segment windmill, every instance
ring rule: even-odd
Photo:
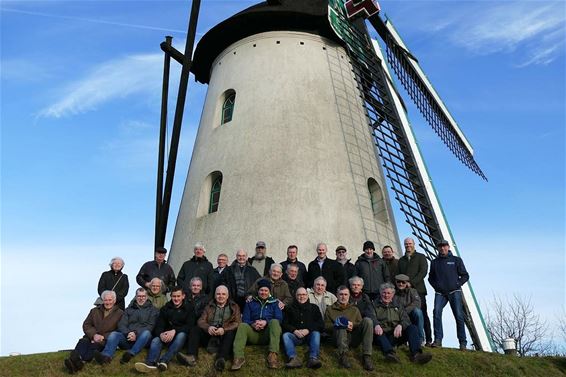
[[[487,179],[474,159],[471,146],[390,21],[381,19],[379,5],[372,0],[269,0],[248,8],[213,27],[201,38],[193,57],[193,44],[201,1],[193,0],[187,41],[184,54],[173,48],[169,37],[161,46],[165,54],[164,80],[156,208],[156,246],[164,245],[178,144],[189,74],[209,86],[173,239],[170,263],[180,265],[189,255],[193,243],[202,239],[216,251],[238,246],[248,247],[259,238],[274,244],[276,259],[283,260],[284,243],[299,242],[310,247],[317,241],[348,243],[354,247],[367,238],[382,244],[400,244],[386,186],[387,182],[419,245],[430,260],[436,256],[436,244],[443,239],[449,240],[455,254],[459,253],[439,203],[387,63],[433,129],[459,160],[482,178]],[[169,62],[171,57],[182,65],[166,179],[163,186],[163,172]],[[470,284],[463,286],[467,326],[476,349],[491,351],[492,345]],[[371,26],[384,41],[384,51],[370,37]]]

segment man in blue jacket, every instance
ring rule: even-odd
[[[435,290],[435,297],[433,315],[434,340],[433,347],[441,347],[443,335],[442,316],[442,312],[446,304],[449,302],[456,321],[457,330],[457,334],[460,350],[465,350],[467,342],[466,339],[462,293],[461,287],[469,280],[469,275],[461,258],[452,255],[448,241],[442,240],[437,244],[439,253],[437,257],[432,261],[428,281]]]
[[[257,283],[258,289],[257,296],[254,296],[251,301],[246,302],[242,318],[242,322],[238,327],[235,338],[233,350],[234,354],[234,359],[231,370],[239,370],[245,362],[244,354],[244,350],[246,343],[257,344],[269,344],[268,367],[274,369],[279,367],[278,356],[281,333],[282,310],[279,307],[278,300],[270,295],[271,285],[270,280],[264,279],[260,279]]]

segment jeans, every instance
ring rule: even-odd
[[[236,334],[233,346],[234,358],[244,358],[244,350],[246,343],[255,344],[269,344],[268,351],[278,353],[279,349],[281,333],[281,329],[279,321],[277,319],[273,319],[268,322],[267,327],[260,331],[254,330],[249,324],[245,323],[239,324]]]
[[[168,349],[166,353],[158,360],[160,356],[161,350],[164,344],[158,336],[153,338],[151,342],[149,351],[146,359],[146,363],[150,364],[154,364],[158,362],[158,361],[168,363],[184,345],[187,338],[187,334],[183,332],[178,332],[173,339],[168,345]]]
[[[460,345],[466,345],[465,321],[464,319],[462,291],[458,290],[447,294],[436,293],[435,297],[433,315],[433,324],[435,341],[442,341],[443,337],[442,312],[447,303],[449,302],[456,321],[457,332],[457,336]]]
[[[299,338],[291,332],[287,332],[283,334],[283,342],[286,353],[289,358],[296,357],[296,352],[295,347],[308,341],[309,347],[309,358],[319,358],[320,342],[320,332],[314,331],[309,333],[306,337]]]
[[[409,314],[410,320],[411,318],[411,323],[415,325],[417,327],[421,343],[425,340],[423,312],[418,308],[414,308]]]
[[[375,335],[375,342],[381,349],[384,354],[389,353],[393,351],[393,347],[404,343],[408,341],[409,344],[410,354],[414,355],[421,352],[421,344],[419,335],[419,331],[415,325],[410,325],[402,331],[401,337],[395,338],[392,330],[379,336]]]
[[[125,350],[129,350],[128,352],[134,356],[141,352],[144,347],[148,344],[152,337],[150,330],[145,330],[136,336],[136,342],[131,342],[126,339],[126,336],[120,332],[116,331],[112,332],[108,337],[106,345],[104,349],[101,353],[106,356],[112,357],[118,347]]]

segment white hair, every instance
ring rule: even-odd
[[[121,262],[122,268],[126,265],[125,264],[124,260],[120,257],[117,256],[117,257],[112,258],[109,264],[110,267],[112,267],[112,264],[117,261]]]
[[[116,293],[114,291],[110,290],[106,290],[102,292],[101,297],[104,301],[105,296],[111,296],[114,302],[116,301]]]
[[[192,250],[201,249],[205,252],[206,252],[206,250],[203,243],[202,242],[198,242],[194,245],[194,249]]]

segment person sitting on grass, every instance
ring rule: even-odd
[[[150,282],[149,289],[147,290],[148,300],[150,302],[158,309],[160,309],[168,302],[167,297],[164,291],[164,284],[162,280],[158,278],[153,278]]]
[[[110,290],[102,291],[101,296],[103,303],[95,308],[91,309],[87,317],[83,323],[83,330],[85,335],[80,339],[68,358],[64,359],[64,364],[68,372],[72,374],[77,372],[83,369],[85,363],[93,359],[95,351],[103,349],[107,339],[111,332],[115,330],[124,312],[116,305],[116,293]]]
[[[166,371],[168,367],[169,362],[183,346],[196,322],[194,309],[192,305],[185,301],[185,296],[180,286],[175,286],[172,290],[171,295],[171,299],[165,306],[161,308],[154,331],[155,336],[151,342],[149,351],[147,355],[145,363],[141,362],[135,363],[135,369],[141,373],[145,373],[157,370]],[[169,350],[161,357],[161,352],[163,345],[167,345]]]
[[[137,288],[136,293],[135,300],[130,303],[119,322],[117,330],[112,332],[108,337],[106,344],[102,352],[96,350],[94,353],[95,360],[100,364],[109,364],[118,347],[128,351],[123,353],[120,363],[124,364],[129,362],[131,358],[139,353],[148,345],[152,338],[152,332],[155,326],[157,318],[159,314],[159,310],[152,305],[147,299],[147,291],[143,288]]]
[[[239,370],[245,362],[244,351],[245,346],[248,342],[252,344],[269,344],[269,352],[267,360],[269,368],[274,369],[279,368],[278,359],[281,331],[280,321],[282,320],[282,312],[279,306],[279,301],[270,295],[271,283],[266,279],[260,279],[257,284],[258,288],[257,294],[250,302],[246,302],[242,318],[242,322],[238,327],[234,342],[234,358],[231,370]]]

